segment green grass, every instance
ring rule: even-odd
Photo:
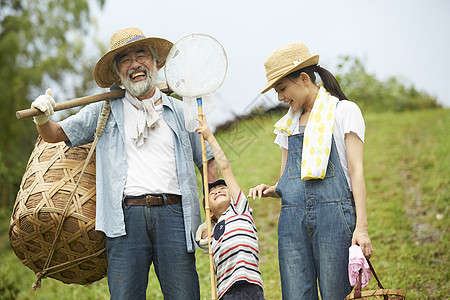
[[[440,109],[397,114],[391,113],[366,115],[365,169],[368,199],[368,228],[374,250],[372,262],[384,288],[397,288],[407,291],[407,299],[449,299],[450,292],[449,251],[449,222],[450,144],[448,131],[450,127],[450,109]],[[281,152],[273,142],[272,125],[281,116],[273,115],[237,123],[233,129],[219,133],[217,137],[232,164],[233,170],[244,192],[260,183],[275,183],[279,176]],[[39,290],[32,292],[30,288],[35,279],[34,273],[21,264],[10,248],[8,238],[9,212],[0,212],[0,299],[109,299],[106,278],[89,286],[67,285],[49,278],[44,279]],[[254,212],[260,240],[260,266],[263,277],[266,299],[281,299],[281,293],[277,255],[277,226],[280,203],[279,199],[265,198],[260,200],[249,200]],[[211,299],[208,256],[197,250],[197,267],[200,279],[202,299]],[[153,269],[147,292],[147,299],[163,299]],[[374,277],[367,289],[378,289]]]

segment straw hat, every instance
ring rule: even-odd
[[[136,28],[125,28],[112,35],[110,43],[110,50],[100,58],[95,67],[94,72],[94,76],[95,80],[99,86],[105,88],[109,87],[114,83],[118,84],[120,80],[113,68],[113,62],[116,56],[130,47],[141,45],[150,45],[156,52],[158,69],[164,66],[166,57],[174,44],[167,40],[156,37],[146,37],[140,29]]]
[[[293,72],[306,67],[319,64],[319,55],[312,56],[304,43],[290,43],[279,48],[275,51],[265,60],[264,65],[266,70],[267,84],[261,93],[264,93],[271,89],[277,82],[287,75]]]

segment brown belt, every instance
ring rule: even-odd
[[[174,204],[178,204],[181,200],[181,196],[179,195],[167,194],[161,194],[159,195],[146,195],[135,197],[126,197],[124,202],[126,206],[161,206],[166,204],[170,205]],[[163,199],[166,198],[166,201]]]

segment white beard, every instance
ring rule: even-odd
[[[139,97],[148,94],[152,90],[156,83],[157,77],[157,72],[151,72],[145,67],[142,66],[135,69],[129,70],[125,79],[119,72],[119,76],[122,84],[129,93],[135,97]],[[144,71],[147,75],[146,79],[138,82],[133,82],[129,77],[130,74],[137,71]]]

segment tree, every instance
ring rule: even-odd
[[[359,59],[346,56],[347,57],[341,57],[341,61],[338,66],[337,78],[344,92],[349,99],[357,103],[363,111],[371,111],[375,112],[394,111],[396,112],[441,107],[437,102],[436,98],[423,91],[418,91],[413,85],[407,86],[399,79],[395,77],[391,77],[384,81],[380,81],[373,75],[367,73],[362,63]]]
[[[85,59],[83,37],[87,34],[91,23],[89,7],[96,3],[102,8],[106,0],[0,0],[0,89],[1,93],[0,126],[0,184],[2,207],[12,204],[37,135],[33,122],[29,120],[19,121],[15,118],[15,111],[29,107],[31,100],[45,91],[45,87],[51,84],[63,87],[63,92],[78,95],[90,87],[85,82],[92,82],[92,74],[93,64],[91,59]],[[87,69],[91,70],[89,75],[85,74]]]

